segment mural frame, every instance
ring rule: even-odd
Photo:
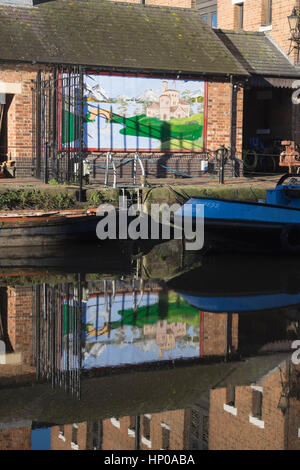
[[[180,76],[158,74],[118,72],[100,71],[88,69],[84,71],[84,79],[88,76],[105,76],[129,78],[144,78],[161,80],[161,82],[175,80],[203,83],[203,111],[202,140],[202,144],[201,148],[147,148],[138,146],[129,148],[108,146],[102,147],[88,147],[83,144],[82,151],[85,153],[90,153],[99,154],[108,152],[121,153],[119,154],[138,152],[148,154],[163,154],[167,153],[176,154],[197,154],[205,152],[207,147],[207,132],[208,110],[208,83],[206,79],[202,77],[197,77],[185,75]],[[67,146],[63,139],[64,128],[63,105],[64,101],[63,90],[61,94],[60,119],[61,141],[59,147],[61,151],[69,150],[72,151],[76,151],[76,147],[71,145]],[[61,75],[62,84],[63,82],[63,77],[66,72],[62,70]]]

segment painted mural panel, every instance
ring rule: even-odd
[[[199,311],[174,294],[169,295],[168,307],[163,316],[159,306],[159,295],[151,293],[143,296],[137,308],[133,308],[133,299],[131,294],[117,295],[109,312],[103,297],[96,296],[89,299],[87,303],[84,319],[84,342],[82,367],[88,369],[96,367],[108,367],[146,363],[157,361],[199,357]]]
[[[169,151],[188,152],[202,150],[204,145],[205,115],[205,83],[201,81],[178,79],[165,79],[136,76],[94,74],[84,76],[84,145],[86,150],[103,151]],[[78,90],[74,86],[70,93],[66,87],[63,100],[63,145],[69,145],[76,148],[79,133],[78,122]]]

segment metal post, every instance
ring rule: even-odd
[[[80,131],[79,142],[79,202],[83,202],[83,149],[84,143],[83,141],[84,137],[83,118],[84,114],[83,95],[83,89],[84,85],[83,80],[83,71],[81,67],[79,70],[79,95],[80,93],[79,100],[80,100],[79,107],[79,133]]]
[[[48,184],[48,142],[45,142],[44,147],[44,183],[47,184]]]
[[[134,156],[133,169],[133,185],[136,185],[136,180],[137,164],[138,155],[136,152]]]
[[[112,165],[113,169],[113,188],[116,188],[117,186],[117,171],[113,158],[113,157],[110,153],[110,161]]]
[[[225,160],[225,156],[226,150],[224,146],[222,146],[221,149],[220,169],[219,172],[219,184],[224,184],[224,172]]]
[[[239,166],[236,159],[236,145],[237,123],[237,102],[238,84],[234,82],[233,76],[230,77],[231,89],[231,100],[230,123],[230,155],[232,167],[232,176],[237,177],[239,176]]]
[[[36,332],[36,339],[35,337],[36,345],[36,355],[35,359],[36,369],[36,375],[38,381],[40,378],[40,356],[41,352],[40,343],[41,336],[40,323],[40,285],[35,286],[35,310]]]
[[[36,86],[35,90],[36,96],[36,103],[35,101],[36,109],[36,120],[35,118],[36,126],[36,132],[35,136],[36,140],[35,147],[36,154],[35,163],[35,176],[40,179],[41,175],[41,72],[40,69],[37,73]]]
[[[135,450],[140,450],[140,416],[135,416]]]
[[[57,68],[54,68],[53,72],[52,83],[53,94],[52,97],[52,109],[53,107],[52,116],[52,134],[51,138],[52,142],[52,160],[53,164],[54,176],[58,179],[60,178],[59,177],[57,169],[57,160],[56,162],[57,156],[57,111],[58,113],[57,106],[57,79],[58,77]]]
[[[109,157],[110,153],[108,152],[106,155],[106,159],[105,176],[104,185],[107,186],[108,186],[108,182],[109,170]]]

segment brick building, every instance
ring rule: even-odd
[[[293,366],[289,361],[284,361],[265,375],[255,380],[251,385],[221,387],[210,391],[209,432],[209,448],[213,450],[219,449],[236,450],[299,450],[300,446],[299,433],[299,387],[299,380],[297,366]]]
[[[288,18],[294,7],[299,7],[297,0],[256,0],[252,1],[218,0],[218,26],[221,37],[225,32],[227,45],[232,50],[238,51],[247,70],[256,70],[257,74],[248,81],[248,85],[244,88],[243,121],[243,148],[248,149],[254,148],[266,154],[275,154],[280,152],[280,142],[287,139],[299,142],[299,114],[297,105],[292,104],[291,97],[293,90],[293,80],[287,80],[284,69],[279,63],[273,62],[273,73],[269,77],[262,59],[270,55],[261,43],[267,39],[292,64],[298,69],[299,53],[296,43],[290,40],[291,36]],[[273,167],[269,158],[269,164]]]
[[[10,287],[1,289],[1,316],[3,328],[3,341],[5,345],[5,353],[0,364],[0,375],[3,380],[4,377],[8,378],[27,377],[33,376],[35,371],[34,364],[33,349],[34,345],[33,324],[33,306],[32,302],[33,298],[32,288],[31,287]]]
[[[21,422],[20,423],[8,424],[4,424],[0,423],[0,450],[31,450],[31,423]]]
[[[296,111],[290,104],[290,88],[280,88],[283,82],[278,79],[283,76],[288,86],[299,75],[298,71],[284,54],[268,38],[269,31],[244,35],[240,32],[233,36],[225,30],[236,27],[230,16],[231,6],[233,18],[236,5],[218,3],[218,11],[229,13],[219,15],[218,25],[222,30],[211,30],[206,24],[216,27],[216,1],[146,1],[144,6],[137,2],[93,1],[88,3],[79,1],[73,4],[64,0],[52,2],[22,2],[28,6],[23,8],[19,0],[14,2],[2,0],[0,4],[0,16],[3,25],[0,54],[2,61],[0,72],[0,92],[6,102],[2,105],[1,150],[2,159],[10,158],[16,161],[18,176],[31,176],[32,170],[41,176],[45,166],[45,151],[49,159],[48,177],[56,176],[60,170],[65,154],[59,144],[59,109],[50,98],[47,81],[54,70],[75,70],[78,77],[79,67],[97,73],[146,75],[150,77],[166,77],[171,80],[180,77],[204,82],[206,88],[204,105],[203,148],[192,152],[186,150],[149,153],[160,164],[167,163],[171,166],[200,175],[199,161],[223,144],[231,149],[231,156],[241,157],[243,142],[257,135],[256,131],[265,132],[270,129],[272,140],[293,137],[296,133],[297,120]],[[255,129],[257,113],[244,104],[244,91],[252,79],[273,84],[271,90],[255,90],[259,102],[264,109],[267,100],[271,100],[272,130],[265,122]],[[168,171],[150,162],[146,166],[147,174],[166,177]],[[92,161],[101,164],[106,152],[85,151],[85,155]],[[32,96],[33,81],[41,84],[43,93]],[[85,18],[89,26],[81,32],[77,21],[78,17]],[[149,47],[153,37],[160,38],[158,47]],[[115,157],[118,161],[131,152],[116,152]],[[282,122],[282,112],[287,114],[281,133],[278,129]],[[68,149],[72,159],[79,149]],[[15,38],[10,46],[5,46],[8,37]],[[257,50],[261,50],[263,55],[257,63]],[[97,178],[103,173],[96,169],[93,175]],[[288,22],[284,12],[281,8],[282,21]],[[98,20],[96,29],[91,19],[96,16]],[[276,40],[276,23],[271,32]],[[246,0],[244,15],[246,27],[247,21]],[[251,102],[251,89],[245,103]],[[277,18],[274,4],[272,18]],[[70,34],[73,38],[72,47],[69,41]],[[69,175],[77,169],[66,170]],[[89,47],[84,46],[82,35]],[[61,27],[64,21],[69,28]],[[251,32],[257,27],[252,23]],[[38,80],[40,70],[42,81]],[[40,29],[44,35],[37,34]],[[44,121],[40,120],[42,112]]]

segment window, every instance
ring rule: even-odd
[[[227,387],[226,392],[226,404],[233,407],[235,406],[235,387],[230,385],[230,386]]]
[[[64,433],[64,425],[59,425],[59,427],[58,438],[64,441],[65,443],[66,439]]]
[[[259,419],[257,420],[261,420],[262,416],[262,405],[263,395],[262,391],[261,391],[254,389],[253,388],[252,395],[252,415],[253,417]]]
[[[210,27],[215,28],[217,27],[217,0],[196,0],[196,7],[200,13],[202,17],[202,20],[206,22]]]
[[[135,437],[136,425],[136,421],[137,417],[135,416],[131,416],[130,419],[128,430],[128,435],[132,437]]]
[[[130,420],[129,429],[133,431],[135,431],[136,423],[136,417],[134,416],[130,416]]]
[[[207,14],[202,16],[202,20],[207,23],[207,24],[213,28],[217,28],[217,13],[215,12],[210,12],[212,13],[207,13]]]
[[[149,442],[150,440],[150,420],[149,416],[144,415],[143,418],[143,435]]]
[[[72,443],[75,443],[73,444],[78,445],[78,426],[75,424],[73,424],[72,431]]]
[[[162,427],[162,449],[165,450],[169,450],[170,448],[170,429],[166,428],[167,427]]]
[[[272,24],[272,0],[262,0],[262,26],[268,26]]]
[[[78,441],[78,426],[75,422],[72,427],[72,434],[71,449],[74,450],[79,450]]]
[[[97,421],[92,423],[92,449],[95,450],[101,450],[102,444],[102,423],[101,421]]]
[[[244,4],[242,3],[236,5],[237,13],[237,28],[239,29],[243,29],[244,21]]]
[[[213,13],[212,14],[212,20],[211,24],[212,28],[217,28],[217,13],[215,12]]]
[[[226,389],[226,403],[224,403],[223,408],[225,411],[235,416],[237,416],[237,409],[235,406],[235,387],[231,385],[228,385]]]

